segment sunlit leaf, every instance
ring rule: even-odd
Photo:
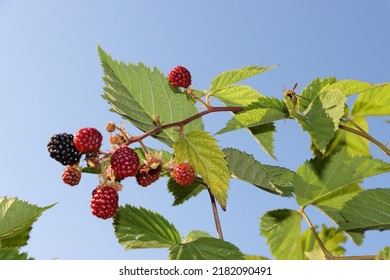
[[[193,231],[189,232],[185,238],[183,243],[188,243],[193,241],[202,237],[213,238],[214,238],[213,236],[206,232],[198,230],[191,230]]]
[[[230,85],[214,92],[213,95],[216,97],[227,106],[247,106],[252,103],[257,101],[262,95],[256,90],[249,86],[243,85]]]
[[[302,97],[302,98],[298,97],[298,102],[297,111],[302,112],[306,110],[310,102],[316,98],[318,96],[319,92],[328,87],[336,82],[336,78],[334,77],[330,77],[328,78],[322,78],[324,79],[317,78],[311,81],[307,86],[303,88],[302,92],[298,95]]]
[[[352,108],[352,116],[356,117],[361,116],[383,116],[390,115],[390,84],[367,91],[359,95],[354,104]]]
[[[276,67],[277,66],[271,66],[267,67],[252,65],[250,66],[243,67],[239,69],[231,70],[224,72],[220,74],[212,80],[210,87],[210,91],[215,91],[224,87],[245,79],[272,69]]]
[[[340,129],[335,132],[335,136],[328,145],[324,154],[326,156],[340,152],[345,152],[351,155],[364,155],[369,156],[370,152],[369,141],[366,139],[358,135],[342,129]],[[358,125],[362,130],[368,131],[368,127],[366,119],[363,117],[356,117],[353,122]],[[349,123],[344,123],[344,125],[352,128],[356,129],[356,127]]]
[[[328,86],[328,89],[337,89],[341,91],[345,96],[349,96],[354,94],[366,92],[366,91],[381,87],[383,85],[375,85],[367,82],[356,80],[340,80]]]
[[[247,260],[269,260],[269,258],[263,256],[251,255],[244,255],[244,259]]]
[[[176,142],[174,143],[173,148],[176,157],[176,161],[180,163],[181,162],[188,161],[194,168],[208,186],[210,190],[224,210],[226,206],[227,196],[229,185],[230,173],[225,159],[225,155],[217,144],[217,140],[206,132],[202,131],[192,131],[187,133]]]

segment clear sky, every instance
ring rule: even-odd
[[[141,0],[137,1],[68,0],[64,1],[22,1],[0,0],[0,113],[1,129],[0,146],[2,150],[0,195],[15,196],[41,206],[58,202],[56,206],[46,212],[34,225],[28,245],[22,248],[38,259],[167,259],[167,249],[126,251],[117,243],[110,220],[103,221],[91,215],[89,203],[92,189],[98,185],[97,176],[85,175],[78,187],[72,188],[63,184],[61,178],[63,167],[49,157],[46,144],[53,133],[75,133],[79,128],[93,126],[102,131],[108,121],[122,122],[118,116],[108,111],[109,106],[102,98],[102,71],[97,51],[97,44],[117,59],[136,63],[141,61],[150,66],[156,66],[167,74],[175,65],[184,65],[192,72],[194,88],[207,89],[212,78],[221,72],[251,64],[268,66],[278,64],[278,68],[244,82],[266,95],[282,98],[282,86],[289,88],[298,81],[298,92],[314,78],[335,76],[339,79],[357,79],[375,83],[390,81],[390,1],[339,1],[335,0],[317,1],[211,1],[207,0],[187,1],[172,0],[160,1]],[[232,179],[227,213],[220,212],[225,239],[237,245],[244,253],[271,256],[265,241],[259,234],[259,217],[267,211],[279,208],[298,208],[294,200],[276,197],[247,184]],[[132,181],[125,182],[123,191],[120,195],[120,204],[129,203],[159,212],[175,225],[183,236],[194,229],[206,231],[216,236],[208,195],[206,191],[182,206],[172,207],[173,198],[167,191],[166,180],[163,179],[147,188],[141,188]],[[243,130],[218,137],[221,147],[234,147],[251,154],[262,163],[283,166],[294,170],[311,156],[308,137],[294,121],[283,121],[277,124],[276,151],[278,162],[266,155]],[[388,232],[367,232],[364,246],[358,247],[349,241],[346,246],[348,255],[373,254],[382,248],[390,238]],[[369,119],[370,132],[383,143],[390,140],[389,125],[380,120]],[[212,132],[218,131],[229,118],[229,114],[219,114],[205,117],[206,128]],[[390,175],[386,174],[366,181],[364,187],[389,187]],[[316,224],[333,224],[314,208],[308,212]],[[378,148],[372,147],[373,156],[387,160]],[[155,147],[164,146],[148,138],[146,144]],[[137,130],[128,124],[131,133],[138,134]],[[107,133],[105,139],[103,149],[108,149]]]

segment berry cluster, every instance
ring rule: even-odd
[[[128,141],[130,137],[123,126],[119,127],[110,121],[106,126],[106,131],[110,133],[109,141],[113,149],[107,153],[100,150],[102,144],[103,136],[96,128],[88,127],[79,129],[74,135],[67,133],[54,134],[50,139],[47,146],[50,157],[51,157],[66,167],[62,174],[62,179],[65,184],[72,186],[78,185],[81,179],[82,172],[86,172],[99,174],[99,184],[92,192],[92,196],[90,206],[92,210],[92,214],[103,219],[111,218],[115,214],[118,207],[118,193],[122,188],[122,180],[129,177],[135,177],[137,184],[143,187],[146,187],[157,181],[161,175],[166,175],[170,176],[180,185],[185,186],[191,184],[195,177],[196,173],[189,163],[185,162],[178,164],[173,159],[164,164],[162,160],[162,153],[157,153],[153,154],[141,143],[143,147],[143,153],[146,159],[141,163],[139,156],[137,151],[128,147]],[[188,70],[181,66],[177,66],[168,74],[168,80],[172,86],[188,88],[191,84],[191,76]],[[80,161],[83,156],[87,164],[85,168],[81,167]],[[114,131],[119,131],[119,133],[113,135]]]
[[[122,180],[128,177],[135,177],[137,184],[143,187],[146,187],[157,181],[163,173],[171,175],[177,183],[184,186],[192,183],[195,177],[195,170],[187,163],[182,163],[177,165],[173,159],[164,165],[161,153],[146,153],[146,159],[142,164],[136,151],[123,144],[123,141],[119,141],[120,145],[115,144],[117,139],[121,139],[118,135],[110,137],[113,148],[109,153],[105,153],[99,150],[101,145],[102,137],[100,133],[96,129],[88,128],[76,133],[74,137],[70,134],[59,134],[53,135],[48,144],[48,149],[50,156],[58,161],[63,165],[67,165],[62,174],[62,179],[64,183],[74,187],[79,184],[83,169],[80,165],[80,159],[84,155],[89,169],[94,169],[99,173],[100,183],[93,191],[90,205],[92,210],[92,214],[103,219],[111,218],[115,213],[118,206],[118,193],[122,188]]]
[[[62,175],[62,178],[65,183],[71,186],[75,186],[80,182],[81,176],[81,170],[79,167],[79,163],[82,155],[88,153],[89,157],[93,156],[96,157],[102,144],[102,135],[96,128],[82,128],[74,135],[66,133],[55,134],[51,137],[47,146],[49,154],[52,158],[59,162],[63,165],[67,166]]]

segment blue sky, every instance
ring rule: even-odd
[[[276,69],[244,82],[268,96],[282,97],[282,86],[289,88],[298,81],[298,92],[314,78],[335,76],[339,79],[356,79],[377,83],[390,81],[390,1],[220,1],[173,1],[74,1],[21,1],[0,0],[0,76],[1,116],[2,178],[0,195],[15,196],[41,206],[57,203],[34,224],[29,243],[24,249],[38,259],[167,259],[167,250],[143,250],[125,251],[116,241],[110,220],[103,221],[91,215],[89,205],[92,190],[98,183],[96,176],[85,175],[77,188],[68,187],[61,182],[62,167],[48,156],[46,145],[52,134],[64,132],[75,133],[79,128],[93,126],[102,131],[108,121],[122,122],[118,115],[108,112],[109,106],[101,97],[103,84],[100,63],[97,52],[98,45],[117,59],[134,63],[141,61],[150,66],[156,66],[165,73],[177,65],[184,65],[192,72],[194,88],[207,89],[212,78],[221,72],[251,64],[264,65],[280,65]],[[227,212],[220,215],[225,239],[237,245],[244,253],[271,256],[264,239],[259,234],[259,217],[267,211],[283,207],[297,209],[295,200],[276,197],[232,179]],[[142,188],[131,182],[125,183],[124,190],[120,195],[120,204],[129,203],[159,212],[175,225],[183,235],[196,228],[216,235],[207,193],[203,193],[182,206],[171,207],[173,200],[165,185],[165,179],[147,188]],[[232,146],[251,154],[262,163],[284,166],[293,170],[311,157],[308,137],[293,120],[277,123],[276,152],[279,162],[268,157],[250,137],[241,131],[218,137],[219,144],[224,147]],[[363,246],[358,247],[349,242],[346,246],[348,255],[373,254],[382,248],[390,238],[389,232],[369,232]],[[383,142],[390,141],[389,127],[382,120],[369,119],[371,134]],[[229,113],[205,117],[206,128],[212,132],[218,131],[229,118]],[[365,181],[365,187],[389,187],[389,174]],[[309,213],[316,224],[324,223],[331,224],[329,220],[312,208]],[[374,157],[386,159],[378,148],[372,147]],[[146,144],[156,148],[164,146],[148,138]],[[136,129],[127,125],[131,133],[138,134]],[[106,139],[103,149],[108,149],[107,134]]]

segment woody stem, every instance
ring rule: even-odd
[[[169,128],[176,127],[183,127],[187,124],[205,115],[216,112],[233,112],[237,113],[243,111],[243,107],[214,107],[210,106],[204,111],[198,113],[181,121],[159,126],[143,134],[136,136],[131,137],[127,140],[126,145],[129,145],[133,143],[138,142],[149,136],[153,135],[162,131]]]

